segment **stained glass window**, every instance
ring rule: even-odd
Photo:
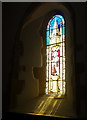
[[[64,16],[58,15],[54,15],[50,20],[48,23],[46,31],[46,47],[47,45],[46,52],[46,94],[53,94],[64,95],[65,93],[65,21],[63,17]]]

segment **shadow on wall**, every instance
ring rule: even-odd
[[[26,71],[26,67],[23,65],[20,66],[19,63],[19,58],[23,56],[24,52],[24,49],[23,42],[19,40],[17,42],[16,40],[15,46],[16,46],[14,50],[14,59],[13,60],[11,73],[8,75],[11,76],[11,92],[10,90],[11,94],[11,97],[10,102],[11,100],[10,104],[10,108],[14,108],[15,107],[17,103],[17,99],[16,95],[19,94],[21,94],[24,89],[25,85],[25,80],[21,79],[19,79],[19,72],[25,73]]]
[[[43,80],[44,76],[43,77],[44,74],[43,67],[33,67],[33,73],[35,78],[38,79],[39,79],[39,95],[45,94],[45,82],[44,81],[46,80]]]

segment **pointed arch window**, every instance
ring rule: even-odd
[[[56,15],[52,16],[52,17],[49,21],[47,25],[46,32],[46,94],[53,94],[64,95],[65,93],[65,20],[63,16],[58,14],[59,15]]]

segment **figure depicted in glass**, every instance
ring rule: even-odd
[[[46,62],[46,94],[53,94],[64,95],[65,93],[65,22],[63,16],[59,15],[54,15],[50,20],[48,23],[46,31],[46,46],[47,44],[46,53],[46,57],[47,55]]]

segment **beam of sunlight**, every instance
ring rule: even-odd
[[[40,113],[39,112],[42,108],[43,107],[43,103],[45,103],[45,97],[43,97],[43,101],[41,103],[40,101],[39,107],[38,105],[34,112],[36,113]]]
[[[44,102],[43,100],[40,105],[37,107],[40,108]]]
[[[54,115],[55,115],[56,111],[58,110],[60,105],[63,100],[62,99],[56,107],[53,113],[51,114]]]
[[[44,113],[49,105],[51,103],[52,99],[48,98],[45,103],[43,107],[42,108],[39,113]]]
[[[51,105],[49,110],[47,111],[47,115],[51,115],[52,111],[53,112],[56,105],[58,101],[57,99],[53,104],[54,105]]]
[[[57,100],[56,100],[53,105],[53,109],[54,108],[57,102]]]
[[[43,101],[40,102],[40,104],[37,106],[37,108],[34,110],[34,113],[44,113],[47,108],[51,102],[52,100],[55,97],[51,95],[49,97],[46,98],[46,96],[43,97]],[[52,98],[50,99],[50,97]],[[52,96],[52,97],[51,96]]]
[[[40,99],[38,104],[37,105],[37,106],[34,111],[35,114],[39,114],[48,115],[52,115],[50,114],[55,115],[56,112],[59,107],[59,106],[61,102],[59,99],[54,99],[57,98],[61,97],[61,95],[50,95],[48,96],[44,96],[40,98],[42,99]]]

